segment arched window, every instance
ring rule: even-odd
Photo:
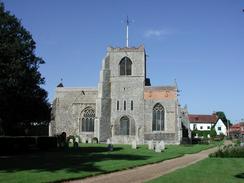
[[[89,107],[85,109],[82,114],[82,118],[80,122],[80,131],[85,132],[94,132],[94,125],[95,113],[94,109],[93,109]]]
[[[163,131],[164,129],[164,109],[162,105],[158,103],[154,106],[153,110],[153,114],[152,129],[154,131]]]
[[[130,122],[128,117],[127,116],[123,116],[120,120],[120,135],[129,135],[130,127]]]
[[[131,75],[132,67],[132,61],[127,57],[123,57],[120,62],[119,64],[120,68],[120,75]]]

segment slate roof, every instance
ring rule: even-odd
[[[218,118],[217,115],[209,115],[193,114],[189,114],[188,116],[190,123],[213,123],[213,124],[217,122]]]

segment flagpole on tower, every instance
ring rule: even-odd
[[[129,47],[129,22],[130,24],[129,19],[127,15],[126,26],[126,47]]]

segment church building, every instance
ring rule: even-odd
[[[82,139],[90,142],[94,137],[100,142],[106,142],[108,138],[112,143],[127,144],[135,140],[140,144],[145,143],[150,140],[158,141],[162,140],[167,144],[179,144],[182,137],[182,125],[180,115],[180,107],[177,97],[177,88],[176,84],[169,86],[151,86],[150,81],[146,76],[146,53],[143,45],[138,47],[131,47],[117,48],[109,47],[102,63],[102,67],[100,73],[100,79],[97,87],[92,88],[80,87],[71,88],[60,85],[56,88],[55,98],[52,107],[52,120],[50,124],[50,135],[55,135],[64,132],[68,135],[78,135]]]

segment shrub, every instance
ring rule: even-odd
[[[37,145],[40,149],[44,149],[57,148],[57,137],[38,137],[37,140]]]
[[[243,158],[244,156],[244,147],[241,147],[237,145],[233,145],[231,144],[229,145],[228,145],[218,149],[219,150],[214,153],[210,154],[209,157],[220,157],[224,158],[222,157],[235,158]]]
[[[0,142],[1,152],[10,153],[16,153],[28,150],[31,146],[35,145],[36,143],[35,137],[25,136],[2,136],[4,137],[0,137]]]
[[[210,136],[213,140],[217,135],[216,131],[214,127],[212,127],[210,131]]]

